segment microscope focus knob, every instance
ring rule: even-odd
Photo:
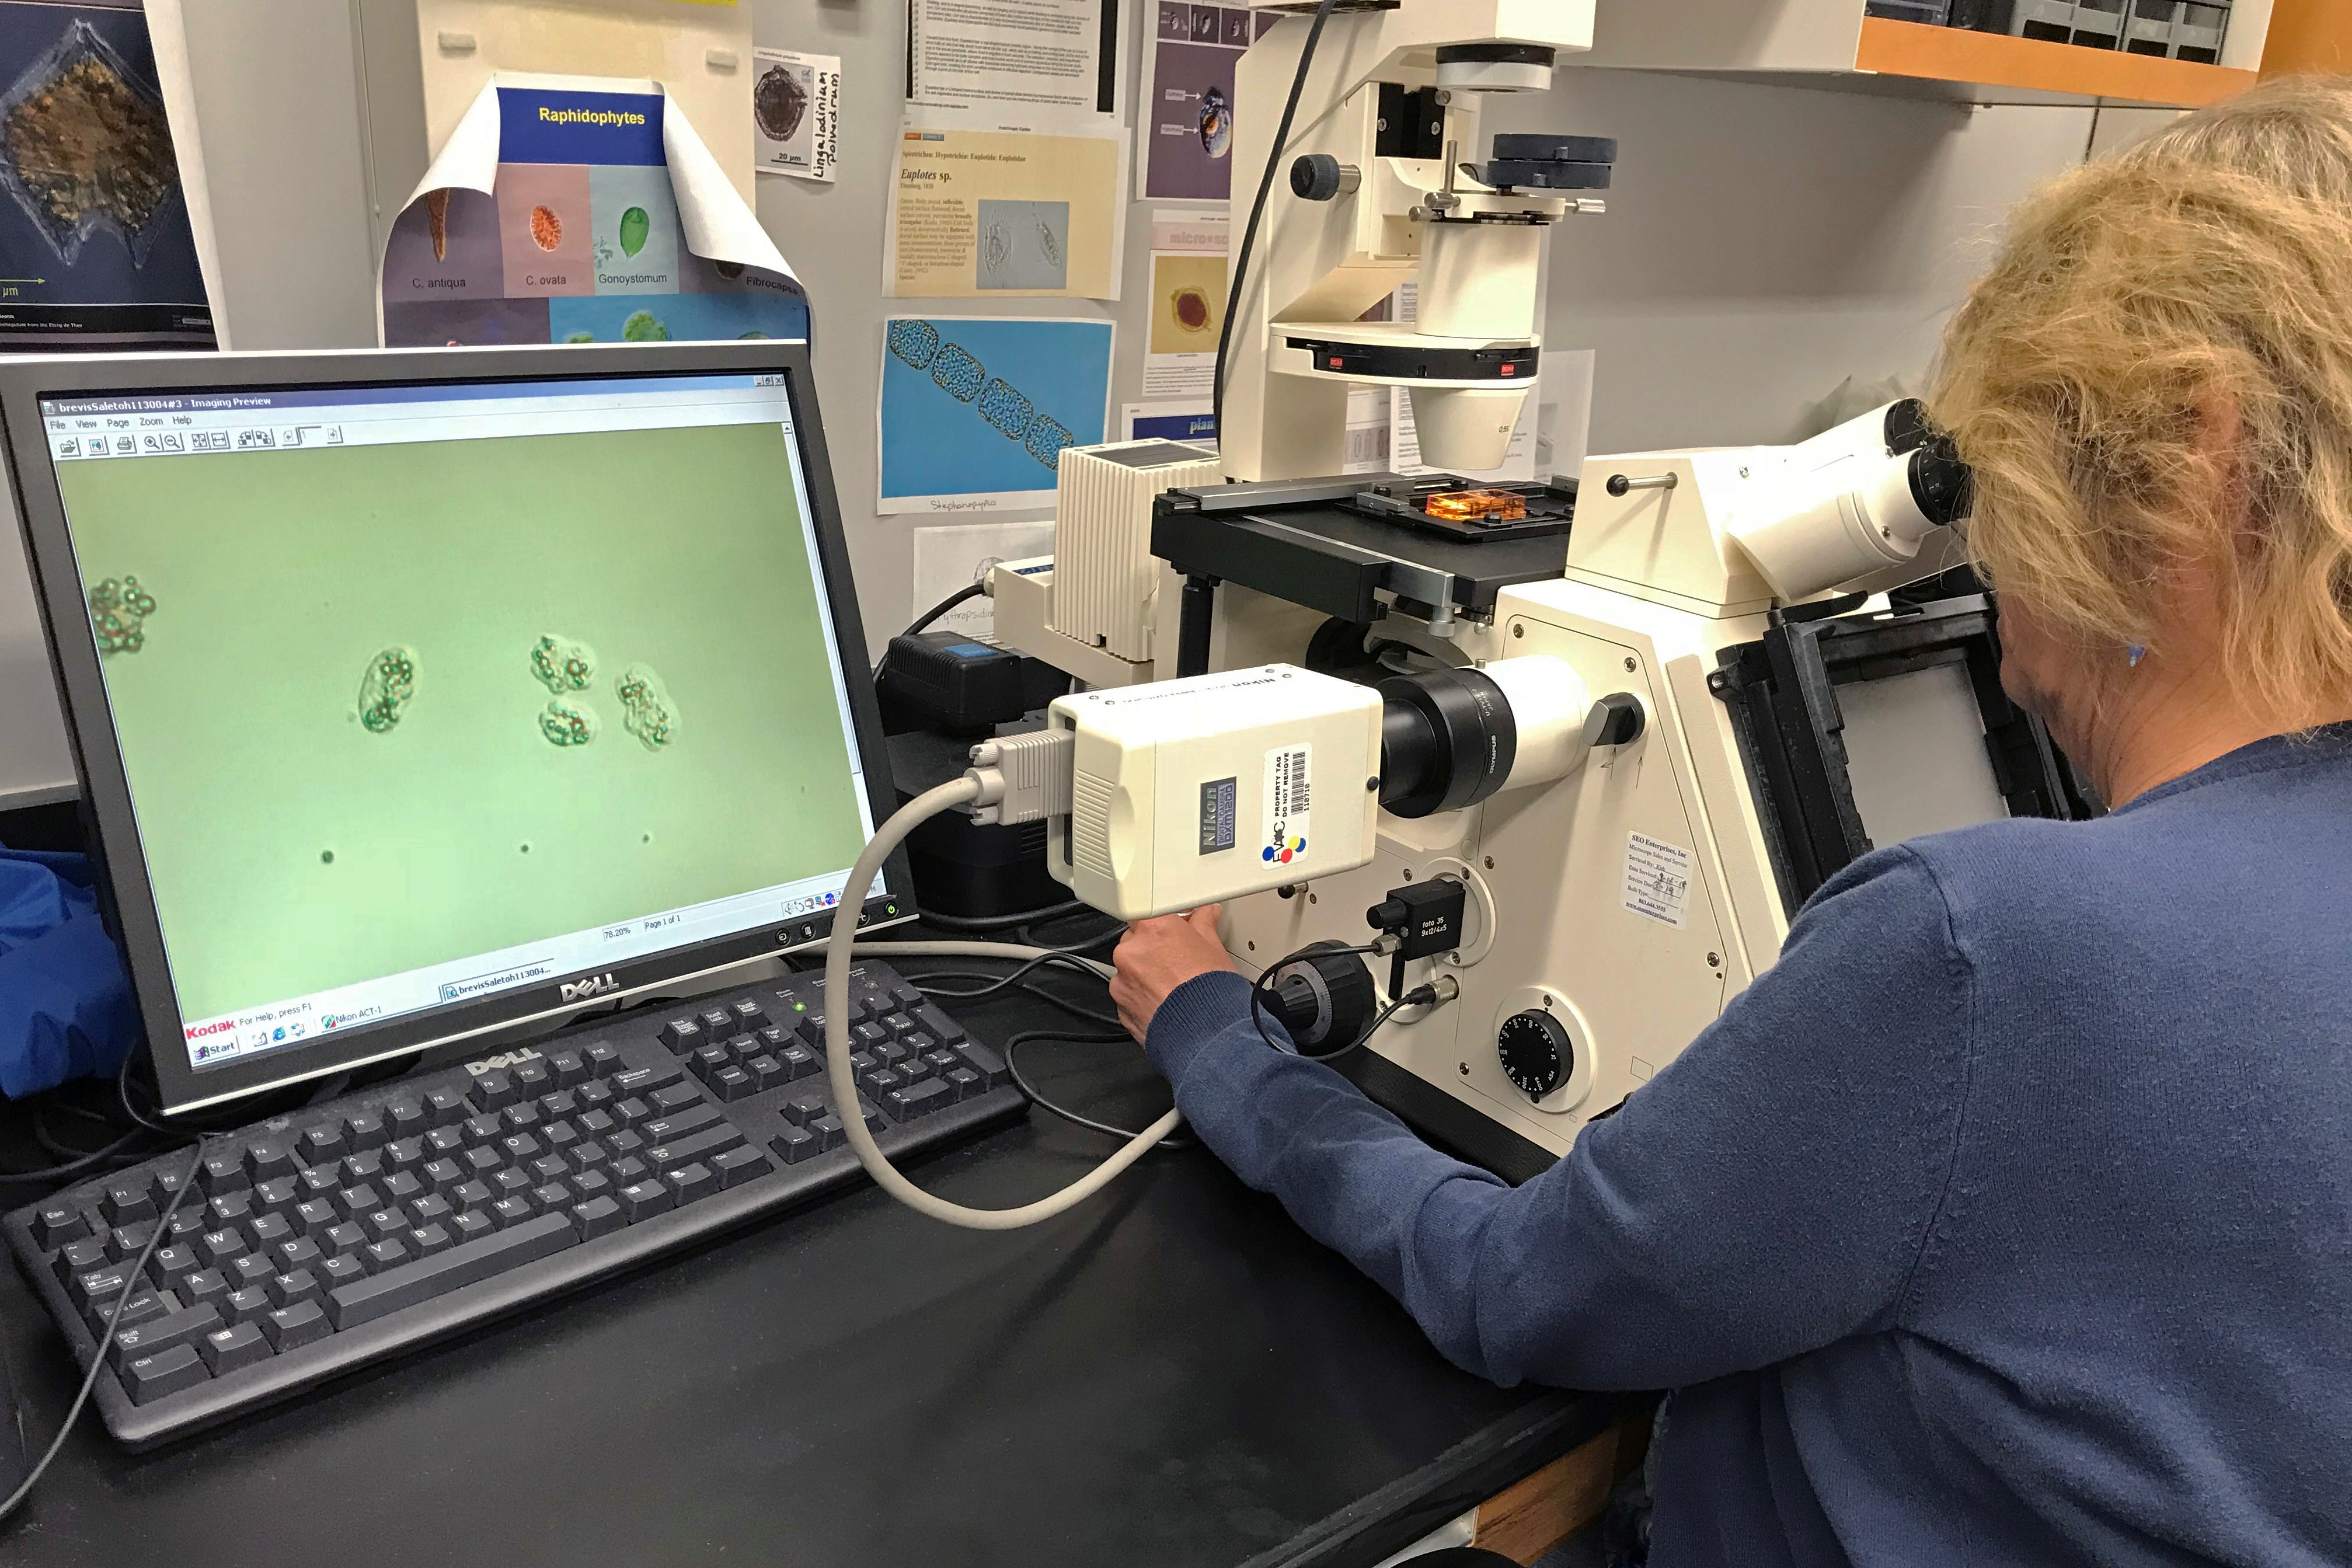
[[[1295,195],[1304,199],[1319,202],[1329,201],[1343,194],[1350,194],[1359,188],[1360,175],[1357,169],[1342,163],[1329,153],[1303,154],[1293,161],[1290,170],[1290,183]]]
[[[1518,1012],[1504,1021],[1497,1031],[1496,1050],[1505,1076],[1530,1100],[1539,1101],[1567,1082],[1574,1068],[1574,1042],[1568,1026],[1547,1011],[1533,1009]]]

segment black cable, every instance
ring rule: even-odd
[[[143,1140],[147,1135],[143,1129],[134,1129],[106,1147],[61,1164],[34,1170],[17,1171],[0,1168],[0,1184],[63,1182],[100,1165],[121,1166],[138,1163],[149,1156],[142,1154],[124,1157],[121,1152],[129,1143]]]
[[[1004,989],[1017,990],[1090,1023],[1110,1026],[1118,1024],[1116,1016],[1057,994],[1018,974],[998,977],[980,972],[940,969],[911,977],[914,983],[925,994],[940,1000],[965,1001],[984,998]],[[934,980],[982,981],[990,983],[970,991],[949,990],[926,984]],[[1033,963],[1039,965],[1066,955],[1054,954]],[[1090,969],[1078,971],[1092,976]]]
[[[1018,1033],[1005,1041],[999,1053],[1015,1087],[1037,1108],[1087,1130],[1130,1140],[1139,1135],[1139,1130],[1125,1129],[1089,1118],[1045,1098],[1022,1073],[1017,1063],[1017,1051],[1022,1045],[1037,1039],[1085,1044],[1133,1044],[1129,1034],[1079,1035],[1058,1031],[1039,1030]],[[1160,1140],[1154,1147],[1171,1150],[1192,1148],[1198,1141],[1172,1134]]]
[[[1376,944],[1357,944],[1340,948],[1315,947],[1298,949],[1266,966],[1250,984],[1250,1017],[1262,1040],[1275,1050],[1312,1061],[1328,1061],[1361,1047],[1397,1012],[1406,1006],[1433,1004],[1438,1000],[1434,988],[1427,984],[1412,988],[1383,1007],[1369,1026],[1349,1043],[1326,1052],[1310,1053],[1277,1040],[1266,1031],[1263,1003],[1270,993],[1269,981],[1289,964],[1311,955],[1347,953],[1364,954],[1378,952]]]
[[[1270,147],[1269,154],[1234,262],[1224,319],[1221,326],[1213,378],[1213,416],[1222,449],[1226,438],[1223,417],[1228,354],[1234,319],[1238,313],[1252,250],[1265,207],[1324,26],[1336,7],[1337,0],[1320,0],[1302,52],[1284,110]]]
[[[1073,900],[1003,915],[974,917],[952,916],[927,910],[921,916],[922,923],[955,933],[986,933],[1015,928],[1021,925],[1073,914],[1091,908],[1081,900]]]
[[[129,1270],[126,1283],[109,1314],[84,1379],[60,1425],[57,1436],[17,1489],[0,1503],[0,1520],[5,1520],[22,1503],[58,1453],[86,1405],[113,1342],[121,1315],[144,1282],[148,1264],[170,1230],[171,1222],[190,1194],[197,1190],[197,1178],[202,1163],[205,1145],[200,1142],[179,1189],[164,1209],[136,1261]]]

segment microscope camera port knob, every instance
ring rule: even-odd
[[[1302,154],[1293,161],[1290,171],[1290,183],[1295,195],[1306,200],[1326,203],[1342,195],[1353,195],[1360,186],[1360,172],[1354,166],[1341,163],[1337,158],[1326,153]]]
[[[1496,1050],[1505,1076],[1532,1100],[1540,1101],[1568,1081],[1574,1068],[1574,1038],[1566,1025],[1548,1011],[1530,1009],[1515,1014],[1502,1022],[1496,1034]]]

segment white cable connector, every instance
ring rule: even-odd
[[[924,1192],[894,1168],[876,1142],[858,1110],[859,1094],[852,1066],[847,1007],[825,1007],[824,1058],[831,1096],[853,1151],[872,1179],[889,1194],[928,1216],[968,1228],[993,1230],[1015,1229],[1057,1215],[1090,1197],[1168,1136],[1182,1121],[1172,1109],[1082,1179],[1039,1201],[1010,1209],[979,1209],[955,1204]],[[825,994],[835,997],[847,995],[857,929],[854,918],[882,864],[918,825],[944,811],[976,803],[984,785],[970,773],[919,795],[883,823],[851,869],[839,897],[839,910],[825,951]],[[1066,760],[1060,766],[1065,812],[1069,786]],[[1051,748],[1036,748],[1051,758]]]
[[[971,816],[980,825],[1016,825],[1071,813],[1076,735],[1068,729],[1047,729],[993,738],[972,747],[971,766],[963,777],[979,786]]]

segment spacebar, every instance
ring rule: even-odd
[[[550,1255],[575,1243],[577,1237],[569,1215],[559,1212],[541,1215],[497,1233],[334,1289],[326,1299],[326,1311],[338,1331],[373,1321]]]

